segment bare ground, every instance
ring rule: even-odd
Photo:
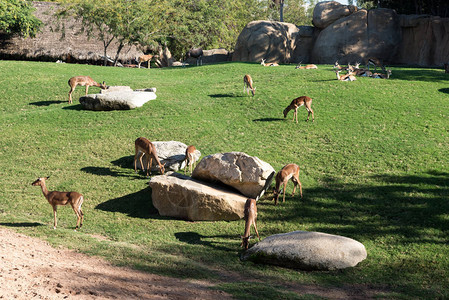
[[[231,299],[231,295],[224,292],[211,289],[213,284],[203,281],[189,281],[156,275],[127,268],[114,266],[102,259],[85,255],[71,250],[51,247],[47,242],[21,234],[0,226],[0,299]],[[330,289],[308,285],[289,286],[288,290],[302,295],[306,294],[331,299],[369,299],[381,294],[383,290],[362,286],[351,286]],[[239,278],[223,272],[222,281],[227,282],[244,281],[246,278]]]

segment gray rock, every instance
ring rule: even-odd
[[[170,176],[163,175],[152,177],[149,183],[152,190],[152,199],[153,205],[158,211],[161,216],[166,216],[179,218],[194,221],[218,221],[223,220],[228,221],[241,219],[244,215],[244,206],[247,198],[239,194],[215,185],[201,182],[180,174],[175,173]]]
[[[266,238],[251,248],[241,256],[243,260],[252,260],[257,262],[304,270],[329,270],[342,269],[355,266],[366,258],[367,254],[364,245],[359,242],[349,238],[340,236],[316,232],[295,231],[289,233],[273,235]]]
[[[128,86],[109,86],[105,89],[101,89],[100,93],[102,94],[106,94],[120,91],[121,92],[125,91],[126,92],[132,92],[133,90]]]
[[[185,152],[187,148],[187,145],[181,142],[175,141],[154,141],[153,144],[155,146],[158,157],[162,164],[166,163],[165,164],[165,169],[166,171],[170,170],[175,171],[183,170],[185,166]],[[201,156],[201,152],[197,149],[194,153],[195,162],[198,161]],[[159,169],[153,161],[153,165],[151,168],[151,172],[159,171]],[[146,167],[147,161],[145,154],[142,158],[143,163]],[[140,161],[138,160],[136,164],[137,168],[141,170]]]
[[[115,110],[128,110],[143,106],[148,101],[156,99],[156,94],[153,92],[120,91],[119,91],[114,91],[103,94],[89,94],[86,96],[80,97],[79,101],[84,108],[88,110],[102,111]]]
[[[320,29],[324,29],[325,28],[334,22],[339,19],[347,16],[356,11],[358,7],[349,5],[343,5],[338,2],[334,1],[323,1],[318,3],[317,3],[314,9],[313,14],[313,18],[312,22],[314,26]]]
[[[192,177],[199,180],[210,182],[220,182],[236,189],[246,196],[254,199],[258,196],[262,196],[268,187],[270,182],[266,181],[271,180],[275,171],[272,166],[256,157],[250,156],[242,152],[230,152],[228,153],[220,153],[204,157],[196,167],[193,172]]]

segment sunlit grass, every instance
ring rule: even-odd
[[[289,65],[266,69],[257,64],[233,63],[174,69],[130,69],[47,63],[0,61],[0,138],[0,223],[25,233],[90,254],[101,256],[119,265],[128,265],[154,273],[191,279],[208,279],[223,290],[239,298],[294,298],[288,287],[303,284],[317,284],[331,288],[351,284],[379,287],[398,298],[421,297],[448,298],[449,261],[448,257],[449,182],[449,77],[438,69],[394,68],[391,80],[360,79],[355,82],[338,82],[330,66],[320,65],[318,70],[296,70]],[[240,262],[240,236],[243,232],[243,221],[227,222],[187,222],[159,216],[151,203],[151,192],[142,173],[135,174],[132,167],[133,143],[139,135],[154,140],[175,140],[194,145],[205,155],[230,151],[242,151],[268,162],[277,170],[287,163],[299,164],[304,198],[286,196],[286,202],[274,207],[270,192],[259,203],[258,227],[262,238],[278,233],[299,230],[318,231],[352,237],[367,247],[368,258],[357,267],[339,272],[304,272]],[[87,75],[111,85],[128,85],[134,88],[157,87],[158,99],[132,111],[95,112],[82,110],[77,99],[85,92],[80,86],[75,90],[73,106],[68,104],[68,79],[76,75]],[[81,231],[73,232],[77,218],[68,206],[59,209],[58,230],[52,230],[52,211],[39,188],[30,185],[38,176],[50,176],[47,186],[51,190],[73,190],[83,193],[87,199],[84,204],[85,222]],[[303,107],[298,110],[299,124],[292,122],[292,113],[284,120],[282,112],[292,99],[306,94],[313,99],[315,122],[304,122],[308,115]],[[257,88],[255,98],[243,95],[243,77],[250,73]],[[249,284],[229,280],[222,272],[257,281]]]

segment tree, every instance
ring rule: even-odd
[[[31,1],[19,0],[0,0],[0,33],[10,35],[16,34],[25,37],[33,37],[39,32],[42,22],[37,18],[33,15],[34,9],[31,4]]]
[[[155,38],[154,34],[163,28],[162,16],[164,15],[164,1],[148,0],[104,0],[100,1],[86,0],[63,0],[61,9],[58,13],[58,17],[74,17],[82,22],[84,30],[90,38],[97,38],[103,42],[105,59],[103,64],[107,65],[107,49],[114,40],[119,43],[116,54],[114,65],[116,65],[121,51],[126,45],[130,45],[134,43],[144,44],[150,44]]]
[[[367,8],[379,7],[386,8],[395,9],[397,13],[402,14],[428,14],[443,17],[449,17],[449,2],[446,0],[416,0],[412,1],[408,0],[357,0],[358,5],[362,7]]]
[[[277,20],[278,13],[280,17],[278,21],[292,23],[296,25],[312,25],[312,19],[313,9],[317,1],[295,0],[269,0],[273,2],[269,4],[267,10],[267,18],[273,20]]]

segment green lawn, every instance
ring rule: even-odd
[[[197,67],[157,69],[132,69],[51,63],[0,61],[0,223],[17,231],[86,253],[103,257],[117,265],[126,265],[158,274],[189,279],[204,279],[238,298],[257,299],[303,299],[292,291],[304,284],[326,287],[361,286],[382,290],[379,297],[408,299],[413,298],[449,298],[449,271],[449,75],[438,69],[404,68],[394,67],[391,80],[360,78],[354,82],[338,82],[330,65],[320,65],[318,70],[296,70],[294,65],[265,68],[258,64],[230,63]],[[271,191],[258,202],[258,228],[262,238],[274,234],[298,230],[317,231],[354,238],[365,245],[369,257],[354,268],[332,272],[305,272],[239,261],[241,236],[244,229],[244,220],[229,222],[189,222],[159,216],[152,204],[148,180],[142,172],[135,174],[133,168],[134,140],[141,135],[154,141],[173,140],[195,145],[203,156],[220,152],[241,151],[270,163],[277,170],[287,163],[299,164],[304,198],[286,196],[286,203],[273,206]],[[128,85],[134,88],[157,87],[158,99],[132,111],[91,112],[83,110],[77,99],[84,94],[83,86],[75,89],[73,105],[68,104],[68,78],[78,75],[88,75],[109,85]],[[58,209],[58,230],[53,230],[52,210],[39,188],[30,185],[39,176],[50,176],[46,186],[51,190],[73,190],[83,193],[87,199],[84,203],[85,221],[82,229],[74,233],[75,215],[69,206]],[[284,120],[282,112],[292,99],[302,95],[311,96],[316,122],[305,122],[307,114],[303,107],[298,110],[299,124],[292,122],[293,111]],[[243,95],[243,77],[250,73],[257,88],[255,98]],[[99,88],[91,87],[89,92],[97,92]]]

